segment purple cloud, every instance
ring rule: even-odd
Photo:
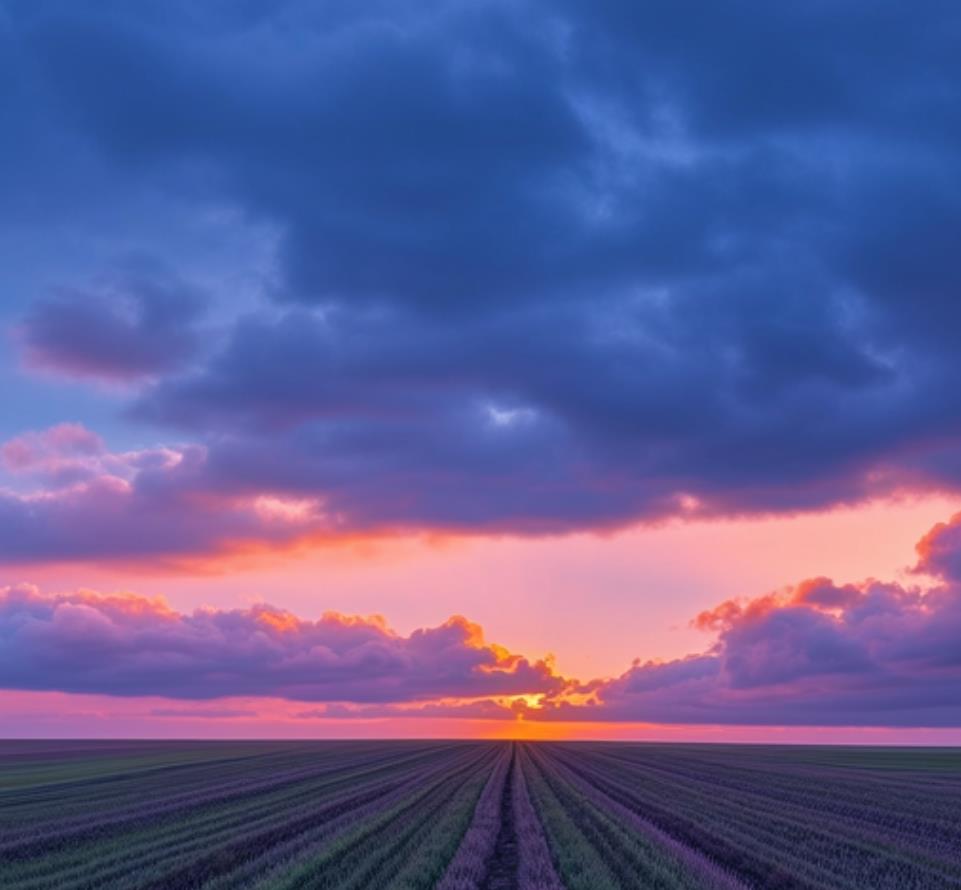
[[[0,464],[11,476],[21,476],[40,481],[49,489],[87,480],[95,476],[106,453],[105,444],[99,436],[77,423],[63,423],[46,430],[26,433],[0,444]]]
[[[961,583],[938,567],[953,566],[959,516],[929,532],[919,547],[925,574],[940,572],[940,583],[928,589],[875,581],[838,585],[821,576],[782,591],[745,601],[727,601],[693,619],[696,625],[719,634],[707,652],[661,663],[637,661],[619,677],[582,683],[558,676],[548,662],[531,660],[485,642],[479,627],[460,617],[404,636],[393,633],[382,619],[327,614],[313,622],[265,605],[230,611],[202,609],[188,615],[171,610],[164,602],[130,594],[107,596],[85,592],[47,596],[28,586],[0,590],[0,688],[187,698],[265,697],[325,703],[296,713],[299,719],[333,718],[440,717],[718,724],[937,727],[961,725]]]
[[[564,683],[544,661],[532,661],[485,642],[479,627],[458,616],[437,627],[416,630],[407,637],[396,634],[378,617],[364,618],[328,613],[314,622],[266,605],[227,611],[202,609],[186,615],[172,610],[163,601],[130,594],[107,596],[86,592],[47,596],[28,586],[0,590],[0,687],[133,696],[151,695],[183,699],[212,699],[233,696],[271,696],[303,701],[406,702],[451,697],[480,697],[558,691]]]
[[[929,590],[874,581],[839,586],[822,577],[800,583],[786,593],[769,595],[745,602],[728,601],[696,617],[695,625],[720,632],[716,644],[706,653],[663,663],[636,663],[619,677],[583,687],[592,697],[584,706],[548,698],[545,709],[531,709],[530,719],[632,720],[665,723],[804,725],[961,726],[961,584],[948,571],[956,565],[959,541],[955,534],[960,516],[934,529],[919,545],[925,572],[941,575],[941,584]]]
[[[170,372],[180,367],[200,350],[203,340],[197,322],[206,307],[207,298],[200,290],[159,269],[131,269],[93,290],[60,290],[57,294],[34,305],[21,323],[18,331],[26,366],[69,376],[123,382]]]
[[[3,204],[0,222],[24,240],[27,276],[89,251],[108,255],[139,239],[179,269],[239,268],[252,281],[251,314],[222,319],[226,337],[206,350],[197,314],[204,298],[172,274],[127,273],[104,286],[73,288],[26,311],[16,306],[28,363],[75,376],[143,383],[122,419],[161,424],[205,451],[195,499],[265,496],[322,501],[352,531],[435,528],[526,534],[617,526],[666,516],[760,514],[830,507],[900,490],[961,490],[961,396],[947,382],[960,376],[957,234],[961,226],[959,13],[939,1],[925,14],[861,3],[748,4],[744,16],[699,10],[700,30],[691,36],[687,4],[559,3],[546,22],[537,4],[341,4],[318,12],[307,2],[268,9],[222,6],[199,18],[191,4],[169,0],[163,18],[148,21],[125,4],[12,4],[0,30]],[[57,526],[27,551],[74,557],[99,549],[65,539]],[[123,520],[168,547],[189,546],[130,509]],[[243,255],[260,225],[272,233],[256,264]],[[236,530],[207,516],[215,531],[199,538],[214,548]],[[170,228],[215,216],[195,240]],[[67,259],[48,244],[52,218]]]
[[[336,518],[327,513],[319,499],[296,498],[259,490],[228,491],[210,478],[207,448],[182,444],[112,453],[98,437],[78,424],[63,424],[45,431],[27,433],[0,444],[0,468],[6,469],[8,485],[0,487],[0,561],[13,562],[83,559],[164,561],[173,566],[181,558],[202,558],[243,546],[283,545],[309,534],[340,532]]]
[[[917,549],[919,560],[915,568],[917,572],[939,576],[961,585],[961,512],[947,522],[939,523],[918,542]]]
[[[225,708],[156,708],[149,712],[150,716],[157,717],[188,718],[204,720],[213,719],[229,719],[257,717],[257,712],[252,710]]]
[[[435,718],[497,720],[515,717],[526,710],[519,701],[510,705],[491,699],[478,699],[470,701],[442,701],[408,704],[350,704],[336,703],[317,708],[296,712],[293,716],[298,719],[308,720],[321,719]]]

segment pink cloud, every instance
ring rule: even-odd
[[[514,718],[526,710],[520,702],[511,705],[489,698],[464,701],[443,701],[409,704],[364,704],[356,705],[340,703],[329,704],[321,707],[295,712],[293,716],[298,720],[361,719],[422,719],[426,718],[472,720],[500,720]]]
[[[207,448],[196,445],[159,446],[122,452],[109,451],[99,437],[79,424],[62,424],[47,430],[27,433],[1,444],[0,457],[12,484],[0,488],[0,561],[25,563],[65,560],[161,560],[208,556],[248,545],[283,545],[312,532],[333,526],[317,499],[295,498],[265,491],[237,492],[221,490],[209,477]]]
[[[223,719],[230,720],[244,718],[254,718],[258,716],[257,712],[253,710],[234,708],[167,708],[152,708],[148,716],[164,718],[180,718],[192,720],[218,720]]]
[[[105,453],[104,443],[99,436],[77,423],[63,423],[43,431],[29,432],[6,441],[0,448],[0,462],[7,471],[14,475],[29,476],[53,485],[67,485],[87,479],[96,474]]]

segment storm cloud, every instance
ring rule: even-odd
[[[619,526],[670,516],[742,515],[827,508],[900,491],[957,490],[961,484],[961,392],[944,382],[958,376],[961,101],[961,11],[946,1],[893,9],[851,0],[798,7],[756,2],[713,8],[687,3],[315,4],[165,4],[163,15],[125,4],[12,3],[0,19],[7,192],[2,222],[28,230],[40,214],[85,247],[95,232],[112,248],[119,219],[158,215],[144,239],[177,281],[184,248],[173,221],[212,214],[243,244],[247,224],[277,233],[270,277],[253,301],[220,293],[217,342],[198,341],[208,294],[146,275],[118,301],[73,280],[22,298],[23,363],[73,379],[123,379],[136,387],[117,407],[119,421],[198,457],[175,471],[143,475],[126,490],[75,495],[110,502],[127,533],[93,539],[75,520],[58,522],[62,490],[12,488],[0,504],[0,537],[18,542],[4,554],[52,559],[221,550],[240,540],[274,544],[299,535],[433,530],[534,534]],[[257,498],[324,506],[284,532],[234,512]],[[206,530],[182,533],[183,510],[157,505],[201,504]],[[31,509],[53,515],[21,532]]]

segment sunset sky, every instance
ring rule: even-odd
[[[961,7],[945,1],[914,7],[864,3],[505,2],[48,2],[0,1],[0,736],[299,737],[408,736],[961,743]]]

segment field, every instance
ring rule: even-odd
[[[0,742],[0,886],[5,890],[236,888],[503,888],[595,890],[622,888],[818,888],[925,890],[961,886],[961,750],[938,749],[825,748],[587,743],[425,742],[170,742],[47,742]]]

